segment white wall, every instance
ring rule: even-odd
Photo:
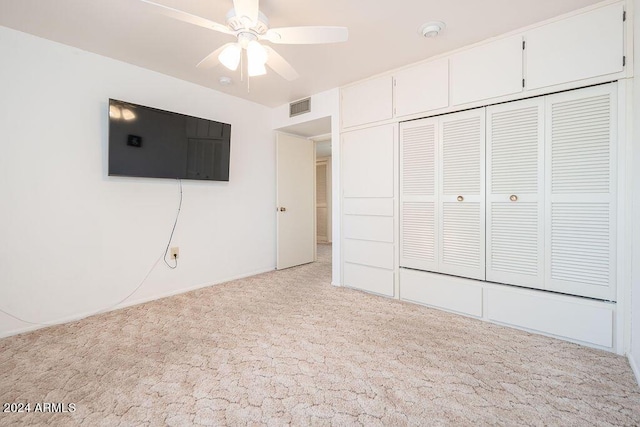
[[[326,117],[331,117],[332,163],[332,243],[332,284],[339,287],[341,283],[341,270],[340,261],[341,257],[340,238],[341,225],[340,220],[340,188],[341,184],[340,167],[341,158],[340,131],[340,119],[339,112],[340,108],[339,87],[311,96],[311,112],[290,118],[289,113],[289,103],[273,109],[272,124],[273,130]]]
[[[633,228],[632,247],[632,270],[631,333],[631,348],[630,361],[639,382],[640,382],[640,266],[640,77],[635,77],[633,85],[633,128],[632,163],[631,172],[633,176],[633,196],[632,219]],[[640,71],[640,0],[634,0],[634,68],[636,74]]]
[[[180,264],[174,271],[159,263],[137,293],[125,305],[275,268],[275,158],[271,109],[157,73],[8,29],[0,26],[0,184],[0,308],[34,322],[46,323],[79,317],[114,304],[133,291],[165,249],[177,209],[179,192],[176,180],[107,177],[108,97],[229,123],[232,125],[230,183],[183,181],[184,203],[172,246],[180,246]],[[20,322],[0,313],[0,337],[38,327]]]

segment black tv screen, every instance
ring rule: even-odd
[[[225,181],[229,181],[230,137],[232,125],[157,109],[117,100],[109,99],[109,144],[108,175],[113,176],[146,177]]]

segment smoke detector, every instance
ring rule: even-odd
[[[439,35],[440,31],[446,28],[446,23],[439,21],[430,21],[420,26],[418,30],[419,34],[426,38],[434,38]]]

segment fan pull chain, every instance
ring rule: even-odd
[[[241,50],[240,61],[241,83],[243,80],[244,82],[244,54],[243,50]]]
[[[246,60],[247,66],[247,93],[250,93],[250,76],[248,70],[248,62],[249,64],[248,57],[248,53],[245,48],[245,51],[247,56]],[[242,64],[241,65],[241,77],[243,72]],[[241,55],[241,62],[245,55]],[[242,76],[241,79],[242,81]]]

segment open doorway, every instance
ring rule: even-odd
[[[308,186],[307,190],[313,201],[312,217],[313,227],[313,245],[315,252],[313,261],[331,264],[332,253],[331,249],[332,239],[333,216],[332,195],[332,165],[331,116],[277,129],[280,135],[285,134],[297,137],[300,145],[312,144],[313,158],[309,160],[297,158],[297,162],[310,162],[308,166],[313,169],[313,186]],[[288,185],[280,180],[277,184],[277,205],[278,230],[285,230],[289,221],[293,221],[295,212],[288,210],[283,210],[281,205]],[[307,242],[300,239],[289,239],[282,233],[278,232],[277,245],[278,258],[282,254],[303,251],[307,246]],[[287,165],[281,163],[277,166],[278,176],[282,176],[281,171],[287,169]],[[295,221],[302,223],[307,221],[299,219]],[[287,158],[278,154],[279,159]],[[283,146],[276,149],[282,150]]]
[[[331,134],[314,137],[316,158],[316,198],[316,229],[317,243],[331,243],[332,225],[332,220],[331,216],[332,208],[332,197],[331,140]]]

